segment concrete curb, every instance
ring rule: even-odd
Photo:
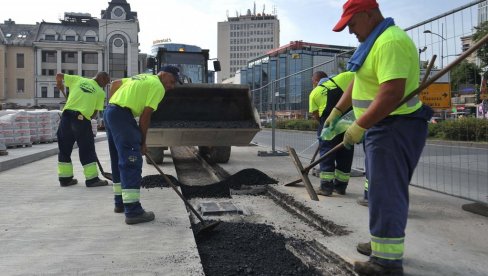
[[[0,172],[8,170],[30,163],[52,156],[58,154],[59,150],[57,146],[57,142],[52,144],[54,148],[47,149],[37,152],[33,153],[29,153],[18,157],[7,160],[0,161]],[[107,136],[100,136],[95,138],[95,143],[102,141],[107,140]],[[77,145],[75,143],[74,148],[77,148]],[[32,146],[35,147],[36,145]]]

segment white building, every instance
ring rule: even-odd
[[[11,74],[0,74],[6,76],[6,81],[0,85],[0,103],[14,103],[24,106],[37,105],[42,106],[57,107],[64,98],[56,86],[55,75],[59,72],[78,75],[92,78],[99,71],[105,71],[109,73],[112,79],[116,79],[138,74],[141,66],[139,59],[139,43],[138,39],[139,25],[136,12],[132,12],[129,4],[124,0],[111,0],[106,10],[102,10],[100,19],[93,17],[87,13],[66,13],[59,23],[43,22],[29,26],[36,29],[33,35],[26,32],[21,32],[21,25],[14,28],[15,22],[6,23],[1,25],[1,30],[16,30],[16,35],[27,34],[24,40],[32,36],[32,42],[22,44],[23,48],[29,47],[33,53],[33,59],[29,58],[28,50],[23,50],[23,68],[19,69],[19,64],[7,63],[11,68],[5,72],[23,72],[28,75],[22,77],[22,83]],[[19,45],[6,39],[0,40],[0,52],[5,52],[5,56],[11,56],[16,55],[19,61]],[[0,37],[6,37],[1,31]],[[29,60],[35,61],[30,65]],[[32,67],[31,71],[27,70]]]

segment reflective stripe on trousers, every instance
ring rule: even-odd
[[[368,194],[370,219],[370,234],[374,237],[372,241],[373,257],[385,265],[402,265],[403,247],[403,240],[405,236],[405,229],[407,220],[409,199],[408,186],[423,149],[427,135],[427,122],[419,118],[410,118],[402,116],[392,116],[386,118],[368,130],[365,135],[365,154],[366,176],[369,182],[375,184],[369,186]],[[394,241],[400,243],[390,243]]]
[[[113,183],[120,183],[121,189],[114,186],[114,199],[116,205],[127,204],[132,204],[133,207],[125,208],[125,212],[126,216],[134,216],[144,212],[139,203],[140,201],[140,190],[142,167],[141,140],[142,139],[140,130],[131,112],[127,109],[109,105],[104,113],[104,120],[106,124],[106,128],[110,154]]]

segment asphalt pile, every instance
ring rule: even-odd
[[[159,175],[149,175],[142,177],[141,186],[143,188],[157,188],[170,187],[169,183],[167,183],[165,179],[162,175],[158,174]],[[181,186],[181,184],[174,176],[167,174],[165,175],[170,179],[173,184],[177,186]]]
[[[323,275],[320,272],[303,264],[300,260],[287,250],[285,245],[294,239],[285,238],[283,235],[273,232],[273,226],[263,224],[241,223],[221,222],[218,227],[204,235],[197,235],[196,232],[200,223],[193,225],[194,232],[205,275],[209,276],[216,275]]]
[[[232,175],[221,181],[203,186],[194,186],[181,183],[174,177],[170,175],[167,175],[174,184],[180,186],[183,195],[188,199],[199,197],[200,198],[230,198],[231,196],[230,189],[241,189],[242,185],[254,186],[259,185],[276,184],[279,182],[264,173],[256,169],[251,168],[242,170],[233,175]],[[169,187],[169,185],[161,175],[149,175],[143,177],[141,185],[144,188]]]

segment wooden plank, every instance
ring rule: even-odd
[[[304,172],[303,167],[295,151],[292,147],[288,146],[287,147],[288,151],[293,162],[294,162],[295,166],[297,169],[302,181],[305,185],[306,188],[309,195],[312,200],[319,201],[318,197],[308,177],[308,171]]]

